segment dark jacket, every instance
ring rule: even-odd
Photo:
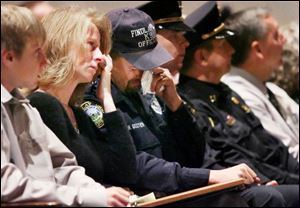
[[[138,179],[134,188],[145,190],[163,192],[169,194],[202,186],[208,185],[209,169],[198,169],[181,167],[177,162],[168,162],[160,157],[162,157],[162,148],[160,139],[164,137],[164,135],[169,135],[170,133],[166,126],[154,122],[151,125],[152,119],[144,120],[139,113],[139,111],[136,107],[143,109],[147,112],[146,105],[143,105],[144,100],[139,100],[140,96],[139,94],[131,95],[124,95],[114,86],[112,86],[112,93],[116,105],[123,113],[128,125],[128,128],[134,140],[138,152],[136,156],[137,162]],[[95,104],[99,104],[99,101],[96,96],[96,89],[98,84],[98,80],[93,83],[86,93],[85,100],[94,102]],[[154,130],[154,128],[159,128],[158,130]],[[135,101],[131,102],[132,98]]]
[[[299,166],[297,161],[289,155],[287,147],[278,140],[273,137],[264,130],[259,120],[254,115],[244,101],[226,85],[222,83],[217,85],[201,81],[182,75],[180,76],[179,93],[195,108],[196,114],[205,114],[211,123],[211,127],[208,132],[210,136],[207,137],[207,141],[212,148],[222,151],[218,157],[222,159],[223,166],[230,166],[244,162],[256,171],[260,177],[276,180],[280,183],[292,184],[299,183]]]
[[[87,176],[88,175],[98,182],[108,184],[127,186],[135,183],[136,175],[136,166],[135,149],[131,138],[121,113],[117,111],[110,113],[104,114],[105,128],[104,127],[99,130],[81,108],[72,107],[80,133],[78,134],[73,127],[69,118],[62,104],[54,97],[45,93],[35,92],[29,98],[32,106],[36,107],[40,114],[44,122],[57,136],[75,155],[79,165],[85,167]]]

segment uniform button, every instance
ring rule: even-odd
[[[192,115],[193,114],[195,114],[196,110],[193,108],[191,108]]]
[[[251,111],[251,109],[246,105],[242,105],[241,107],[246,113],[250,113]]]
[[[234,125],[236,121],[236,120],[233,116],[229,115],[227,115],[226,120],[226,124],[230,126]]]
[[[209,100],[210,98],[211,103],[213,103],[217,101],[217,96],[215,95],[209,95]]]
[[[239,104],[239,100],[235,97],[233,97],[235,96],[231,97],[231,101],[235,104],[238,105]]]

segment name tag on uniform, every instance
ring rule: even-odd
[[[138,122],[140,123],[136,123],[129,125],[128,124],[128,129],[131,130],[137,129],[145,127],[145,124],[142,122]]]

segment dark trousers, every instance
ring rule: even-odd
[[[267,186],[264,185],[260,186],[251,186],[248,188],[242,191],[241,195],[246,201],[249,206],[254,207],[298,207],[299,205],[299,185],[287,185],[271,186]]]
[[[299,185],[278,185],[280,186],[275,186],[274,189],[275,189],[282,194],[285,200],[288,208],[289,207],[299,207]]]
[[[165,205],[163,206],[170,207],[201,207],[199,206],[208,207],[265,207],[299,207],[299,185],[290,185],[268,186],[263,185],[259,186],[255,186],[248,187],[241,191],[231,191],[225,190],[223,191],[205,195],[204,196],[194,197],[190,199],[180,201]]]

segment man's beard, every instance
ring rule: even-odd
[[[129,81],[124,91],[124,93],[129,94],[133,94],[138,92],[141,91],[141,85],[138,87],[133,87],[131,84],[131,82],[134,82],[132,81]]]

